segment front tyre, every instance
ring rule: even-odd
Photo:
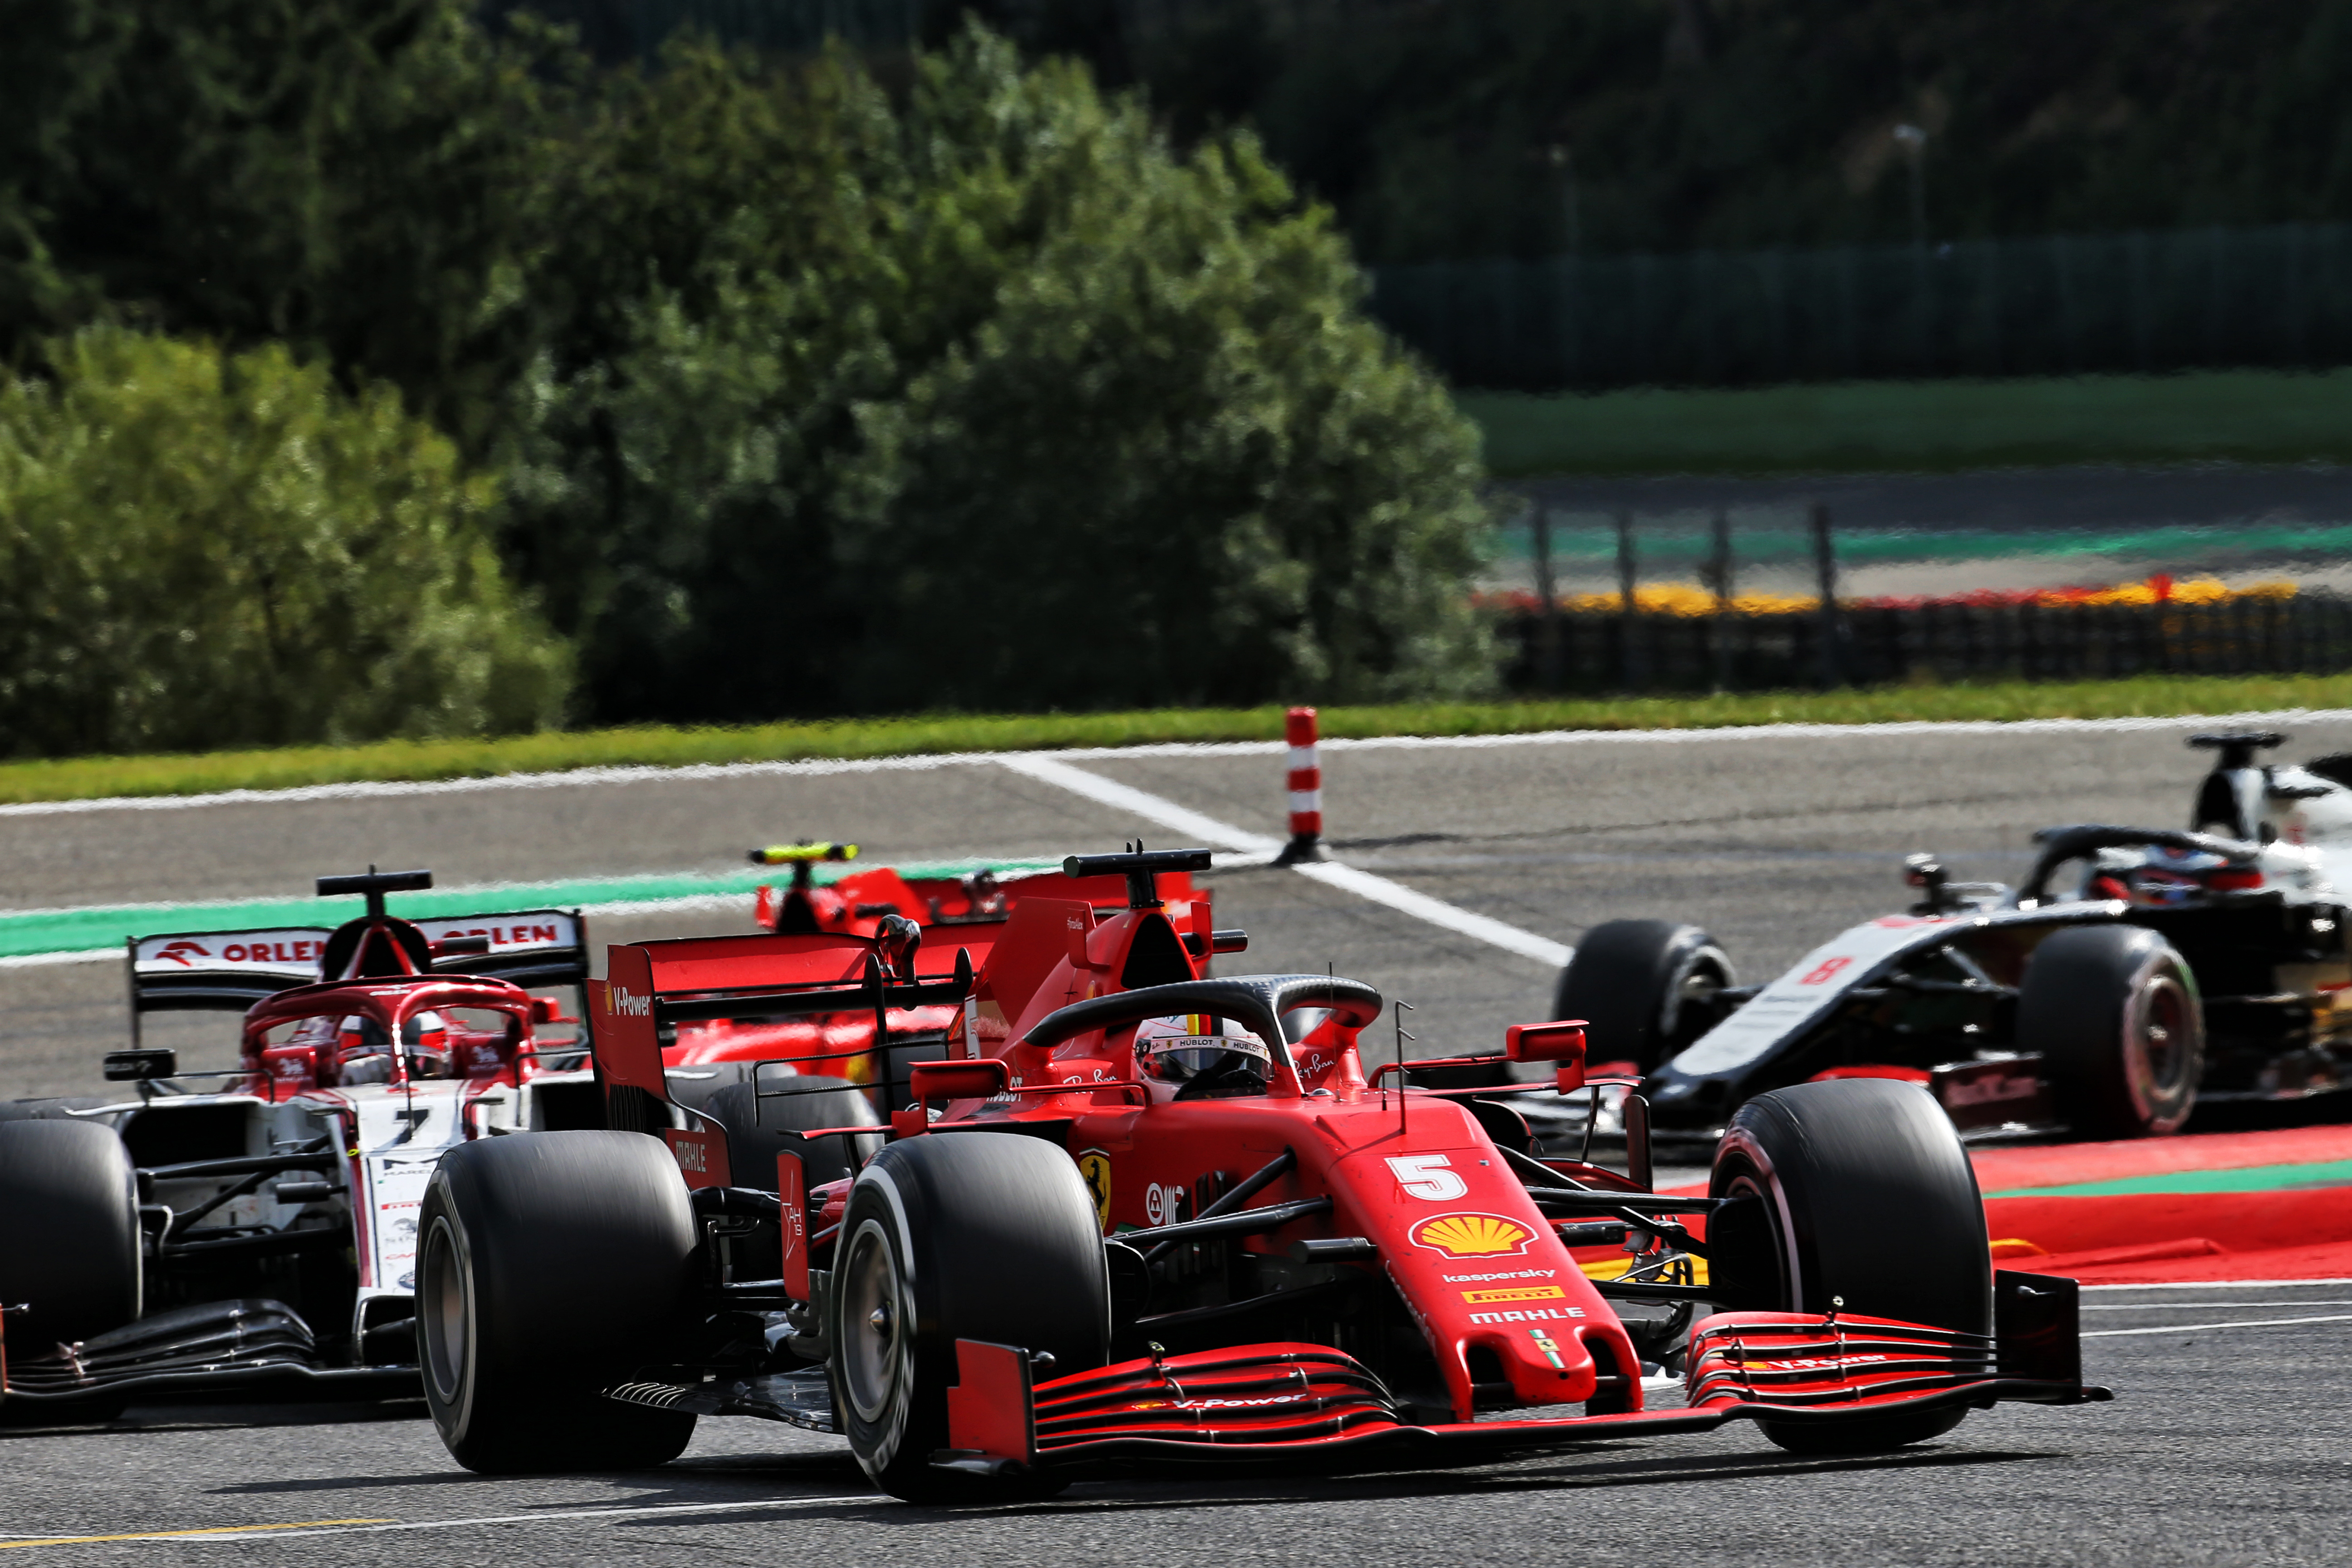
[[[2186,962],[2159,933],[2141,927],[2116,924],[2073,926],[2055,931],[2041,942],[2029,963],[2018,1001],[2016,1038],[2019,1050],[2041,1055],[2058,1116],[2088,1139],[2115,1139],[2169,1134],[2179,1131],[2192,1113],[2203,1070],[2204,1030],[2200,999]]]
[[[112,1129],[94,1121],[36,1119],[34,1111],[0,1119],[0,1303],[24,1310],[10,1314],[5,1329],[8,1350],[26,1362],[129,1324],[142,1316],[142,1252],[135,1171],[123,1142]],[[126,1403],[117,1396],[74,1402],[0,1401],[0,1425],[104,1422],[119,1416]]]
[[[1724,1310],[1827,1313],[1840,1298],[1843,1313],[1891,1319],[1981,1336],[1992,1332],[1991,1268],[1981,1201],[1970,1163],[1948,1118],[1931,1097],[1915,1085],[1881,1079],[1849,1079],[1801,1084],[1756,1096],[1736,1112],[1716,1154],[1709,1195],[1730,1201],[1710,1219],[1710,1279]],[[1958,1426],[1967,1412],[1961,1409],[1825,1424],[1759,1422],[1768,1440],[1798,1452],[1879,1452],[1940,1436]]]
[[[579,1131],[515,1135],[462,1144],[440,1159],[422,1205],[417,1288],[419,1357],[428,1407],[446,1448],[467,1469],[492,1474],[644,1468],[673,1459],[692,1437],[695,1416],[617,1404],[599,1394],[657,1356],[663,1334],[686,1302],[697,1232],[686,1188],[665,1142],[635,1132]]]
[[[1045,1493],[1058,1488],[1032,1481],[990,1483],[930,1467],[932,1453],[948,1446],[947,1389],[958,1381],[957,1339],[1015,1345],[1054,1358],[1039,1381],[1103,1365],[1109,1345],[1109,1289],[1097,1211],[1085,1182],[1066,1152],[1046,1142],[1015,1134],[972,1131],[919,1136],[888,1143],[859,1173],[845,1210],[831,1281],[830,1363],[836,1419],[861,1467],[885,1490],[913,1502]]]

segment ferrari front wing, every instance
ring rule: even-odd
[[[2005,1402],[2068,1405],[2109,1399],[2109,1392],[2080,1382],[2074,1281],[2007,1273],[2000,1275],[1999,1335],[1990,1338],[1874,1318],[1780,1312],[1717,1313],[1694,1326],[1686,1360],[1684,1407],[1620,1414],[1416,1423],[1368,1369],[1329,1346],[1271,1343],[1138,1360],[1033,1384],[1029,1352],[1018,1347],[958,1341],[960,1384],[949,1392],[950,1447],[933,1456],[934,1466],[980,1474],[1062,1473],[1142,1459],[1211,1464],[1284,1462],[1341,1469],[1422,1454],[1446,1462],[1645,1433],[1702,1432],[1742,1418],[1790,1426],[1826,1426]]]

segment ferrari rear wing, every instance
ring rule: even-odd
[[[887,1043],[892,1011],[959,1005],[974,993],[975,971],[969,949],[957,948],[950,962],[918,948],[899,960],[907,973],[892,973],[877,942],[854,935],[776,934],[690,939],[611,945],[604,981],[589,983],[589,1035],[597,1078],[606,1101],[607,1126],[663,1135],[671,1144],[691,1185],[726,1185],[725,1144],[721,1135],[674,1129],[662,1104],[669,1098],[661,1047],[678,1024],[719,1019],[775,1019],[863,1014],[872,1017],[877,1045]]]
[[[150,1012],[206,1010],[241,1012],[280,991],[321,981],[320,960],[333,931],[325,927],[304,926],[173,933],[132,938],[126,943],[132,1040],[138,1044],[142,1016]],[[499,979],[528,988],[585,984],[590,966],[584,920],[577,910],[540,910],[425,919],[411,921],[435,948],[454,939],[480,939],[488,947],[435,957],[434,972]]]

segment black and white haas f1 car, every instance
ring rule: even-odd
[[[1626,1171],[1537,1156],[1504,1091],[1407,1088],[1410,1072],[1493,1065],[1457,1058],[1365,1072],[1357,1039],[1386,1012],[1371,986],[1326,975],[1205,976],[1207,959],[1242,945],[1196,900],[1189,931],[1171,919],[1154,878],[1206,868],[1206,850],[1071,858],[1069,877],[1124,876],[1125,909],[1029,890],[980,965],[856,936],[773,935],[614,946],[589,1014],[611,1131],[521,1134],[451,1148],[426,1193],[419,1296],[427,1404],[452,1455],[481,1472],[597,1468],[673,1458],[702,1415],[754,1415],[840,1435],[877,1486],[915,1500],[1035,1497],[1104,1468],[1396,1468],[1750,1421],[1791,1449],[1870,1452],[1937,1436],[1999,1400],[2068,1405],[2106,1395],[2080,1383],[2073,1281],[1992,1271],[1974,1174],[1951,1125],[1916,1088],[1884,1082],[1806,1084],[1758,1099],[1720,1142],[1706,1197],[1654,1192],[1642,1143]],[[877,1150],[875,1127],[800,1127],[789,1140],[653,1112],[664,1028],[714,1013],[832,1013],[860,1002],[876,1014],[920,1004],[954,1010],[942,1059],[919,1064]],[[1550,1066],[1545,1093],[1582,1083],[1581,1024],[1515,1026],[1496,1058]],[[811,942],[857,959],[849,980],[806,980]],[[840,1144],[846,1174],[818,1181],[814,1152]]]
[[[2352,895],[2352,753],[2295,765],[2261,765],[2256,754],[2284,742],[2277,732],[2194,735],[2189,745],[2220,753],[2198,789],[2188,831],[2093,825],[2042,829],[2033,868],[2020,886],[1952,883],[1932,856],[1911,856],[1905,871],[1918,903],[1838,934],[1766,986],[1737,988],[1727,957],[1700,929],[1662,921],[1614,921],[1593,930],[1560,977],[1561,1011],[1590,1009],[1598,1052],[1626,1057],[1641,1071],[1660,1133],[1710,1134],[1752,1095],[1815,1078],[1905,1078],[1927,1086],[1960,1128],[1976,1134],[2065,1129],[2095,1139],[2173,1133],[2202,1101],[2298,1100],[2352,1081],[2352,957],[2346,923]]]
[[[145,1015],[182,1009],[242,1011],[238,1067],[221,1074],[179,1074],[175,1052],[140,1045],[107,1056],[106,1079],[137,1086],[121,1103],[15,1101],[0,1112],[0,1420],[108,1419],[129,1403],[188,1394],[334,1392],[340,1397],[414,1396],[417,1387],[414,1316],[417,1217],[425,1184],[445,1149],[521,1128],[601,1125],[602,1105],[576,1026],[548,990],[583,986],[587,956],[578,912],[546,910],[408,921],[385,914],[385,892],[430,887],[429,871],[320,878],[320,895],[364,894],[369,912],[340,927],[177,933],[132,940],[129,955],[134,1042]]]

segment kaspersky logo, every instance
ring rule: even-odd
[[[152,955],[152,961],[169,961],[184,967],[192,967],[192,957],[210,958],[212,954],[208,949],[193,941],[184,939],[170,942]]]

